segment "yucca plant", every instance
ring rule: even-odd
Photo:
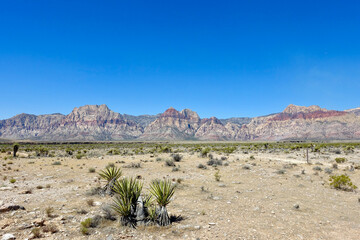
[[[117,168],[116,166],[110,166],[112,167],[108,167],[104,170],[100,171],[99,176],[107,181],[107,183],[103,189],[102,191],[102,195],[104,193],[110,195],[114,194],[113,193],[113,188],[116,181],[121,177],[122,173],[121,168]]]
[[[137,202],[140,196],[142,190],[143,184],[137,180],[132,178],[124,178],[119,180],[115,181],[113,188],[113,190],[116,194],[113,206],[113,209],[122,217],[121,221],[124,226],[129,226],[136,227],[136,214]]]
[[[101,177],[107,181],[108,183],[114,179],[116,180],[121,177],[122,173],[121,168],[117,168],[116,166],[111,166],[113,167],[108,167],[104,170],[101,170],[99,174],[100,176]]]
[[[157,209],[156,218],[157,223],[161,226],[166,226],[171,224],[170,218],[167,211],[166,206],[170,203],[173,196],[175,192],[175,185],[172,184],[170,180],[166,180],[162,181],[158,180],[154,180],[150,186],[150,191],[151,193],[155,198],[159,206],[159,209]]]

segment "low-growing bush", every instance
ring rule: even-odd
[[[347,191],[352,191],[358,188],[354,185],[351,180],[349,176],[342,174],[343,175],[338,175],[330,176],[329,180],[330,182],[330,186],[331,186],[336,189]]]
[[[172,157],[175,162],[180,162],[183,157],[179,154],[173,154]]]
[[[171,160],[169,159],[165,161],[165,166],[175,167],[175,164],[173,160]]]
[[[203,164],[199,164],[197,167],[201,169],[207,169],[207,167]]]
[[[346,158],[342,157],[338,157],[340,158],[335,158],[336,163],[342,163],[346,162]]]

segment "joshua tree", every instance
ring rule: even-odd
[[[172,185],[172,184],[170,180],[159,181],[161,180],[154,180],[150,186],[150,190],[151,194],[155,197],[156,201],[159,205],[159,209],[157,209],[156,215],[156,219],[157,223],[161,226],[166,226],[171,224],[170,218],[167,211],[166,206],[170,203],[171,199],[175,192],[175,185]]]
[[[99,175],[104,179],[108,182],[107,183],[103,190],[105,193],[111,195],[113,191],[113,188],[117,179],[121,177],[122,173],[121,168],[117,168],[116,166],[111,166],[113,167],[108,167],[104,170],[100,171]]]
[[[112,207],[117,213],[121,215],[121,221],[122,225],[127,226],[136,227],[137,219],[137,215],[144,215],[144,213],[138,213],[137,209],[139,197],[140,199],[140,205],[143,206],[143,203],[140,196],[142,190],[143,184],[137,180],[132,178],[124,178],[120,180],[117,180],[114,185],[113,190],[116,194]],[[143,211],[143,207],[139,210]]]
[[[19,148],[19,144],[17,143],[16,142],[13,146],[13,157],[16,157],[16,154]]]

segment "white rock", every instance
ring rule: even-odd
[[[8,234],[4,234],[2,237],[2,240],[13,240],[17,238],[12,234],[6,233]]]

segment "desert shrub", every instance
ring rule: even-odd
[[[340,158],[335,158],[336,163],[342,163],[346,162],[346,158],[342,157],[338,157]]]
[[[287,172],[283,169],[279,169],[281,170],[277,170],[276,173],[281,175],[286,173]]]
[[[337,150],[334,151],[335,154],[341,154],[341,151],[337,149]]]
[[[95,168],[89,168],[89,173],[95,173]]]
[[[210,159],[207,161],[207,165],[210,166],[221,166],[223,164],[221,160],[217,159]]]
[[[322,171],[322,168],[319,166],[315,166],[313,169],[313,170],[318,171]]]
[[[334,171],[333,170],[329,168],[325,168],[324,171],[325,173],[330,174]]]
[[[173,167],[172,172],[175,172],[180,170],[180,168],[178,167]]]
[[[336,189],[348,191],[352,191],[358,188],[354,185],[351,181],[350,177],[346,175],[342,174],[343,175],[338,175],[330,176],[329,180],[330,182],[330,186],[331,186]]]
[[[174,154],[173,153],[172,158],[175,162],[180,162],[183,157],[179,154]]]
[[[175,167],[175,164],[173,160],[167,159],[165,162],[165,166]]]
[[[217,170],[214,175],[216,181],[220,181],[221,179],[220,170]]]
[[[162,161],[162,159],[158,157],[157,159],[156,157],[156,161]]]
[[[48,156],[49,152],[49,150],[43,146],[39,146],[36,150],[36,155],[39,156]]]
[[[331,166],[335,169],[338,169],[338,165],[339,164],[335,163]]]
[[[211,149],[209,148],[205,148],[201,150],[201,157],[205,157],[210,153]]]
[[[110,155],[119,155],[120,153],[121,152],[117,149],[112,149],[108,151],[107,154]]]
[[[197,167],[201,169],[207,169],[207,167],[203,164],[199,164]]]
[[[65,152],[69,155],[73,155],[74,149],[68,147],[68,148],[65,149]]]
[[[61,165],[61,162],[60,161],[56,161],[51,164],[53,165]]]
[[[41,238],[41,229],[38,227],[34,228],[31,230],[32,235],[33,233],[33,238]]]
[[[251,169],[251,166],[247,164],[243,166],[242,169],[249,170]]]
[[[255,158],[252,154],[250,157],[250,160],[254,160]]]
[[[227,160],[227,157],[223,156],[221,158],[222,162],[223,161]]]
[[[75,157],[77,158],[75,159],[81,159],[84,155],[81,153],[77,153]]]
[[[46,233],[46,232],[55,233],[59,231],[57,227],[55,226],[57,225],[51,224],[49,225],[45,225],[42,230]]]
[[[102,211],[104,215],[104,219],[111,220],[111,221],[115,221],[116,219],[114,210],[110,207],[112,206],[107,205],[103,207],[102,206]]]
[[[138,163],[132,163],[126,167],[130,168],[141,168],[141,163],[140,162]]]
[[[89,229],[83,226],[81,226],[80,231],[83,235],[89,235]]]
[[[93,199],[89,199],[86,201],[88,206],[94,206],[94,200]]]
[[[53,216],[54,209],[51,207],[47,207],[45,210],[46,216],[52,218],[50,217],[54,217]]]
[[[16,181],[16,179],[13,179],[13,178],[8,181],[11,183],[15,183]]]
[[[85,228],[89,228],[91,226],[92,218],[89,218],[85,219],[85,220],[81,222],[81,226]]]

